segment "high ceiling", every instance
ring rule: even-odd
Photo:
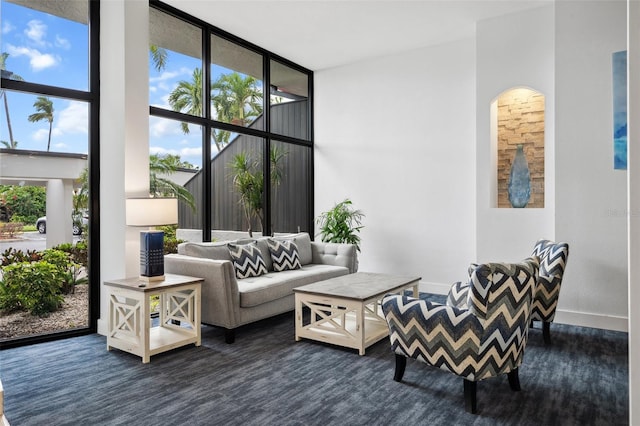
[[[378,1],[358,0],[288,0],[163,0],[168,4],[255,44],[315,71],[359,61],[364,59],[387,55],[427,46],[440,44],[473,36],[476,21],[551,4],[553,0],[385,0]]]

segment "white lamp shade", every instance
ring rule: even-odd
[[[178,223],[178,203],[176,198],[131,198],[126,200],[126,225],[131,226],[149,227],[154,226],[169,225]]]

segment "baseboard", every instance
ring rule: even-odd
[[[558,309],[554,320],[555,323],[594,328],[617,331],[628,332],[628,318],[626,317],[574,311]],[[420,281],[419,290],[425,292],[442,295],[447,295],[451,286],[450,284],[433,283]]]
[[[107,336],[108,332],[108,322],[102,319],[98,319],[97,324],[97,333],[104,336]]]
[[[628,332],[628,317],[607,315],[591,313],[580,312],[558,309],[554,319],[554,323],[573,325],[616,331]]]

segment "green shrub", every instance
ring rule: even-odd
[[[45,316],[61,307],[63,302],[62,288],[65,278],[64,273],[55,265],[42,260],[35,262],[23,262],[3,267],[2,272],[4,278],[0,282],[0,309],[8,311],[21,310],[28,310],[32,315]]]
[[[164,254],[177,253],[177,245],[185,241],[176,238],[176,233],[177,225],[169,225],[167,226],[162,226],[157,229],[164,231]]]
[[[87,241],[81,240],[74,245],[70,243],[64,243],[54,247],[54,249],[60,250],[68,253],[71,257],[72,261],[81,265],[87,268],[88,262]]]
[[[70,254],[54,248],[52,249],[47,249],[42,252],[42,260],[55,266],[60,272],[64,278],[61,287],[61,292],[64,294],[68,294],[73,293],[75,289],[75,285],[80,283],[78,279],[79,269],[82,266],[73,262]]]
[[[11,218],[10,222],[14,223],[31,224],[35,224],[38,218],[38,216],[31,215],[25,216],[23,215],[15,214],[11,216]]]
[[[7,266],[15,263],[26,262],[38,261],[42,259],[42,254],[34,250],[27,250],[26,253],[21,251],[23,250],[14,249],[10,247],[1,254],[1,261],[0,266]]]

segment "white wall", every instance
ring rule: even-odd
[[[555,79],[556,89],[556,237],[570,243],[570,253],[566,276],[563,285],[557,320],[582,323],[591,326],[626,330],[627,324],[627,172],[613,169],[612,114],[612,53],[626,49],[626,1],[562,1],[555,4],[556,34]]]
[[[530,255],[536,241],[541,238],[554,239],[554,54],[554,13],[552,5],[525,12],[503,16],[478,22],[476,29],[477,53],[477,93],[476,116],[477,140],[477,250],[478,261],[518,261]],[[491,106],[500,94],[512,88],[524,86],[537,90],[545,96],[545,208],[526,208],[522,209],[498,208],[491,193],[497,187],[496,166],[497,145],[491,136],[491,126],[497,126],[497,118],[491,116]]]
[[[315,217],[348,196],[365,214],[359,270],[365,271],[421,275],[423,283],[446,284],[435,291],[446,291],[452,282],[465,279],[468,264],[475,259],[475,48],[473,39],[457,42],[316,72],[315,79]]]

